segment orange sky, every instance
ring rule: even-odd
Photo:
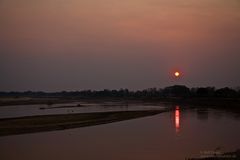
[[[240,86],[240,67],[238,61],[240,57],[240,2],[236,0],[140,0],[83,0],[79,1],[75,0],[0,0],[0,52],[1,71],[3,76],[0,90],[17,90],[34,89],[39,90],[83,89],[90,88],[94,89],[127,87],[135,89],[155,86],[160,87],[177,83],[193,86],[199,85],[234,86]],[[185,72],[185,76],[181,81],[175,82],[170,79],[168,74],[173,68],[179,68]],[[96,81],[100,75],[103,79]],[[56,83],[56,78],[61,80]]]

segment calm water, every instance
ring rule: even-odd
[[[45,159],[64,160],[97,160],[101,159],[128,160],[150,160],[169,159],[167,160],[183,159],[187,157],[199,156],[199,153],[205,151],[212,151],[218,147],[223,151],[233,151],[240,148],[240,121],[239,114],[210,109],[204,110],[194,109],[184,110],[180,107],[176,106],[175,110],[157,115],[149,117],[142,118],[107,124],[97,126],[58,131],[12,136],[0,137],[0,160],[41,160]]]

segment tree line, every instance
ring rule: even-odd
[[[228,87],[217,89],[214,87],[205,87],[189,88],[183,85],[173,85],[175,86],[171,86],[163,88],[150,88],[142,90],[132,91],[126,89],[112,90],[106,89],[98,91],[92,90],[72,91],[50,92],[40,92],[42,91],[35,92],[31,91],[19,92],[0,92],[0,96],[23,97],[21,96],[34,97],[74,97],[85,98],[104,97],[125,98],[151,98],[184,97],[203,97],[236,98],[240,98],[240,89],[233,89]]]

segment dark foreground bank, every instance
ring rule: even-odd
[[[89,113],[71,114],[57,115],[35,116],[30,117],[14,118],[0,119],[0,136],[14,135],[17,134],[31,133],[48,131],[61,130],[67,129],[74,128],[84,127],[97,125],[110,123],[120,121],[143,117],[155,115],[165,111],[155,110],[151,110],[153,111],[131,111],[103,112]]]

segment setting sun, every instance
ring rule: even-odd
[[[177,71],[174,73],[175,77],[179,77],[180,76],[180,72]]]

